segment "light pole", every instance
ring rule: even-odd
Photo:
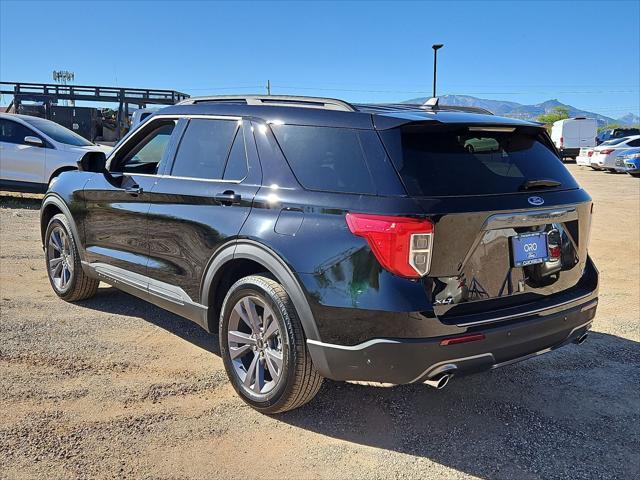
[[[436,95],[436,83],[437,61],[437,51],[445,45],[442,44],[433,44],[432,47],[434,51],[434,58],[433,79],[433,96],[435,99]]]

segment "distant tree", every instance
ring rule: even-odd
[[[570,118],[569,109],[563,106],[556,106],[553,110],[547,113],[539,115],[537,118],[538,121],[548,126],[559,120]]]

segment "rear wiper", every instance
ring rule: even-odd
[[[528,190],[538,188],[550,188],[560,186],[562,183],[555,180],[549,179],[535,179],[531,180],[527,180],[518,188],[521,190]]]

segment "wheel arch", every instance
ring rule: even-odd
[[[41,242],[44,248],[45,235],[49,222],[56,214],[61,213],[67,217],[79,252],[81,260],[85,260],[84,249],[81,243],[81,238],[73,216],[70,210],[64,201],[59,197],[53,193],[48,193],[43,199],[40,214]]]
[[[67,165],[58,168],[52,172],[48,180],[47,185],[50,185],[52,180],[64,172],[78,170],[78,168],[73,166]]]
[[[208,309],[208,331],[216,332],[220,314],[220,308],[229,288],[238,279],[251,274],[265,273],[271,276],[283,286],[291,299],[297,312],[307,339],[320,340],[318,331],[313,315],[302,286],[289,266],[277,253],[261,243],[249,240],[238,240],[222,248],[212,257],[203,279],[201,290],[201,300]]]

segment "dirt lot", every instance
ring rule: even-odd
[[[582,170],[571,164],[571,170],[597,203],[590,250],[601,272],[600,306],[590,339],[581,347],[572,345],[548,355],[496,371],[454,381],[442,392],[418,384],[387,389],[328,382],[309,406],[274,418],[257,413],[238,400],[226,378],[215,339],[186,321],[109,287],[103,287],[95,298],[72,306],[56,298],[48,284],[38,234],[38,199],[0,196],[0,308],[0,478],[67,478],[74,477],[193,478],[214,477],[237,478],[626,478],[637,476],[640,466],[640,291],[640,182],[628,176]]]

